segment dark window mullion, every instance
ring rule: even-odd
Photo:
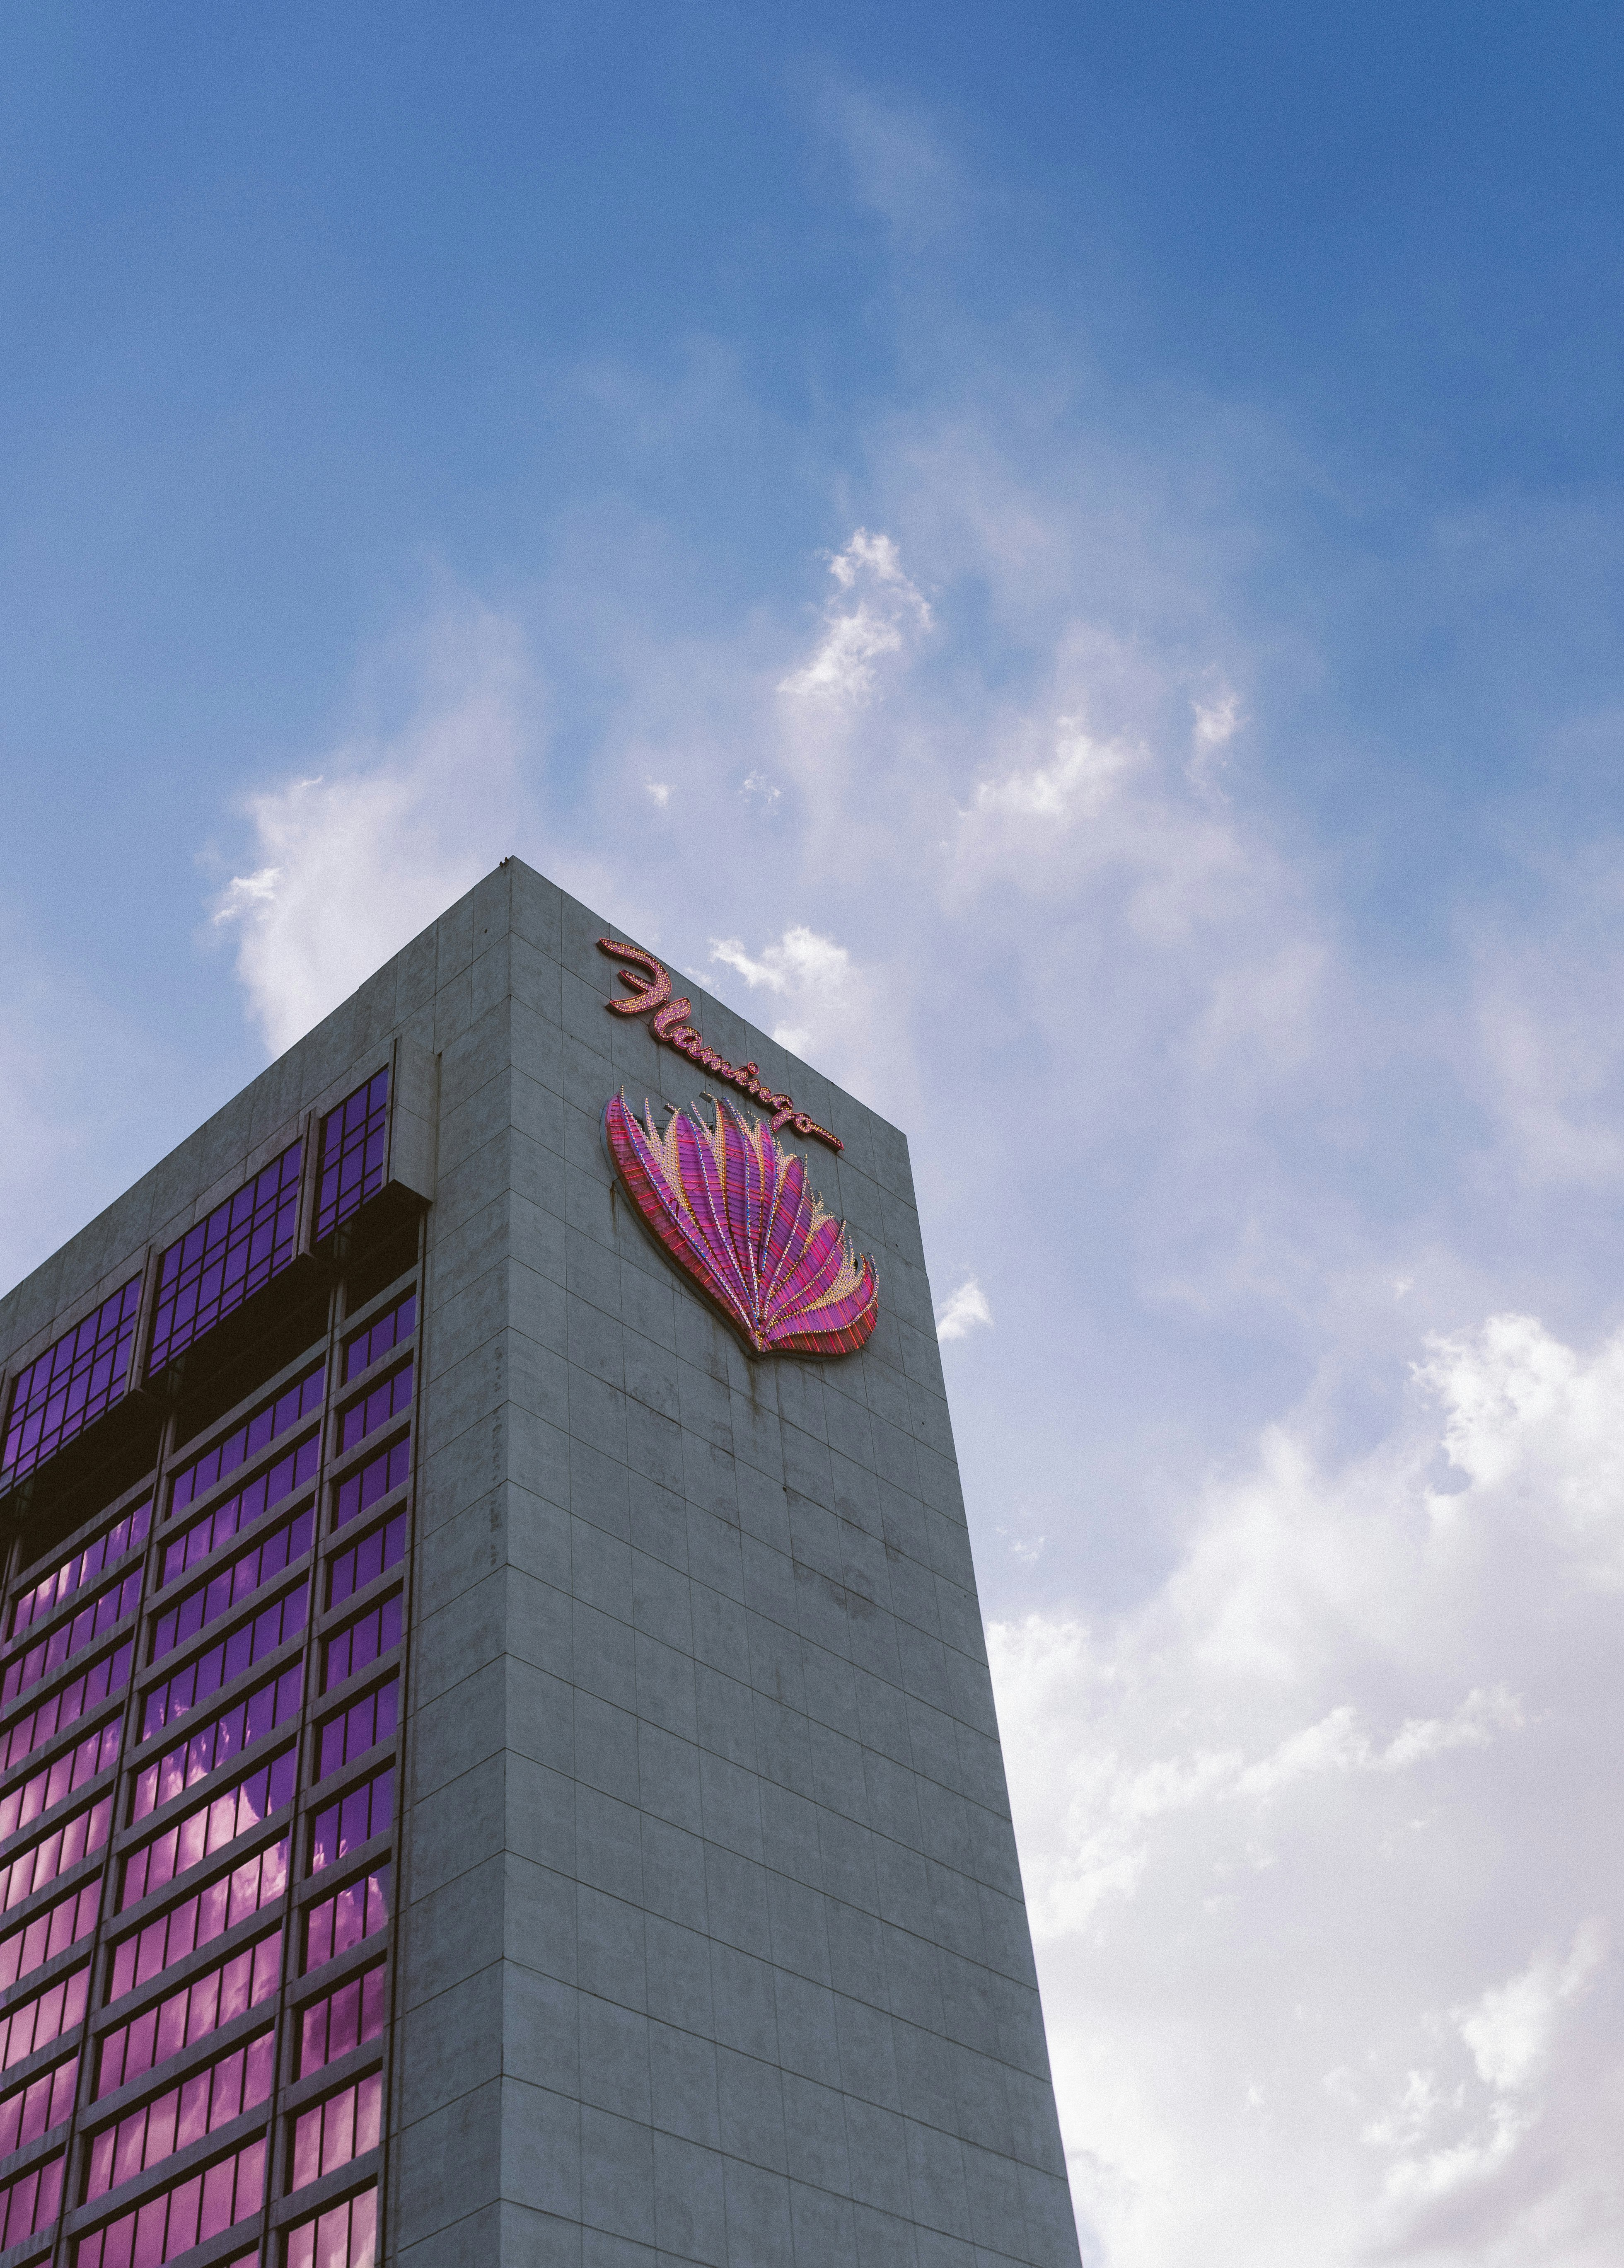
[[[290,1832],[289,1867],[281,1978],[275,2003],[276,2038],[268,2128],[265,2189],[260,2227],[261,2262],[270,2260],[274,2208],[281,2189],[283,2154],[283,2105],[288,2091],[293,2029],[290,2014],[295,2003],[299,1957],[299,1911],[296,1895],[301,1877],[305,1824],[309,1808],[307,1786],[319,1680],[320,1646],[317,1635],[324,1577],[323,1548],[336,1421],[337,1369],[342,1359],[343,1279],[336,1278],[330,1290],[326,1350],[326,1395],[320,1412],[321,1454],[316,1477],[310,1587],[305,1630],[305,1676],[297,1727],[296,1786]]]
[[[155,1594],[155,1573],[162,1560],[160,1508],[175,1447],[176,1416],[173,1406],[164,1418],[158,1462],[152,1476],[152,1516],[143,1560],[141,1590],[136,1610],[130,1675],[122,1712],[122,1728],[114,1793],[114,1817],[107,1847],[97,1922],[92,1939],[86,2015],[80,2031],[78,2070],[74,2104],[65,2143],[61,2208],[50,2257],[55,2268],[67,2268],[72,2246],[65,2233],[70,2217],[78,2205],[83,2136],[94,2108],[92,2064],[99,2044],[91,2021],[101,2004],[107,1942],[116,1911],[115,1899],[121,1862],[116,1847],[125,1793],[125,1765],[136,1745],[141,1703],[140,1675],[149,1605]]]
[[[400,2131],[400,2091],[403,2084],[397,2043],[402,2025],[400,1947],[407,1896],[408,1846],[403,1830],[408,1814],[408,1725],[410,1720],[413,1614],[420,1544],[416,1510],[428,1349],[427,1316],[429,1214],[425,1212],[418,1221],[414,1383],[409,1409],[411,1428],[407,1492],[408,1529],[402,1578],[400,1684],[395,1741],[395,1792],[391,1850],[392,1907],[386,1933],[386,2012],[384,2039],[383,2093],[378,2154],[376,2250],[379,2261],[387,2257],[386,2230],[392,2146]]]

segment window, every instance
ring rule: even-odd
[[[76,2054],[0,2101],[0,2156],[5,2156],[40,2139],[71,2113],[77,2081],[79,2058]]]
[[[323,1691],[364,1669],[401,1640],[401,1594],[397,1592],[334,1631],[326,1640]]]
[[[111,1825],[112,1792],[0,1867],[0,1908],[9,1910],[55,1880],[58,1874],[106,1843]]]
[[[308,1586],[303,1584],[268,1606],[147,1693],[143,1709],[141,1740],[145,1741],[219,1690],[222,1685],[298,1634],[305,1628]]]
[[[317,1239],[326,1237],[382,1186],[386,1147],[388,1072],[385,1068],[325,1116],[322,1132],[321,1167],[315,1232]]]
[[[0,2187],[0,2249],[18,2244],[54,2221],[60,2208],[64,2160],[61,2153]]]
[[[244,1860],[229,1874],[172,1906],[117,1944],[114,1949],[109,2000],[114,2000],[158,1975],[280,1896],[287,1885],[289,1840],[285,1838]]]
[[[241,1426],[178,1472],[173,1479],[170,1499],[171,1518],[275,1440],[321,1404],[325,1386],[325,1365],[318,1365],[257,1410]]]
[[[394,1770],[393,1763],[365,1779],[317,1814],[313,1823],[310,1869],[312,1874],[338,1860],[373,1837],[386,1832],[392,1824]]]
[[[313,1477],[320,1465],[320,1438],[313,1434],[238,1491],[183,1528],[165,1547],[158,1587],[164,1587],[262,1516],[264,1513]]]
[[[149,1375],[156,1373],[289,1265],[294,1256],[302,1146],[296,1142],[160,1256]]]
[[[29,2000],[10,2010],[0,2021],[0,2068],[7,2069],[83,2021],[88,2000],[89,1963],[85,1964]]]
[[[285,2268],[374,2268],[377,2235],[377,2192],[374,2185],[294,2227],[286,2236]]]
[[[250,1747],[298,1712],[302,1694],[303,1664],[296,1663],[213,1719],[209,1719],[143,1769],[136,1779],[130,1821],[138,1821]]]
[[[316,1778],[321,1780],[378,1743],[392,1738],[397,1724],[398,1682],[397,1675],[327,1720],[320,1727]]]
[[[89,2202],[267,2101],[272,2089],[275,2032],[268,2029],[251,2041],[231,2050],[92,2136],[84,2197]]]
[[[121,1911],[163,1887],[290,1801],[296,1782],[296,1750],[290,1746],[269,1763],[224,1789],[124,1858],[119,1907]]]
[[[94,1928],[102,1886],[99,1876],[55,1901],[0,1941],[0,1990],[7,1990],[48,1960],[78,1942]]]
[[[341,1415],[338,1447],[340,1453],[349,1450],[395,1416],[409,1410],[415,1366],[408,1361],[344,1410]]]
[[[84,1739],[26,1779],[13,1786],[0,1800],[0,1841],[29,1825],[45,1811],[115,1762],[119,1749],[121,1726],[116,1718]]]
[[[272,1527],[259,1543],[217,1569],[206,1583],[200,1584],[154,1623],[151,1658],[155,1662],[279,1573],[310,1549],[314,1513],[308,1507]]]
[[[108,1586],[69,1621],[58,1625],[49,1635],[11,1658],[0,1679],[0,1705],[4,1705],[64,1664],[135,1609],[140,1595],[141,1571],[138,1565],[119,1581]]]
[[[305,1924],[305,1970],[309,1971],[348,1951],[388,1923],[392,1872],[386,1865],[358,1879],[307,1909]]]
[[[266,2145],[261,2136],[225,2158],[79,2240],[74,2255],[76,2268],[156,2268],[197,2244],[211,2239],[261,2209],[264,2198]],[[244,2257],[250,2263],[257,2248]]]
[[[301,2112],[294,2121],[291,2165],[288,2185],[291,2193],[378,2146],[382,2091],[381,2073],[373,2073]]]
[[[133,1658],[133,1642],[128,1641],[15,1721],[0,1738],[0,1770],[22,1762],[36,1748],[128,1683]]]
[[[409,1441],[403,1438],[348,1476],[334,1490],[334,1528],[339,1528],[368,1509],[392,1489],[407,1480],[409,1470]]]
[[[343,1377],[346,1382],[384,1356],[415,1329],[416,1294],[415,1289],[346,1343]]]
[[[274,1994],[280,1982],[282,1932],[279,1926],[193,1982],[102,2036],[94,2092],[96,2099],[130,2083]]]
[[[386,2000],[386,1963],[379,1962],[304,2008],[299,2016],[299,2039],[295,2077],[305,2077],[383,2032]]]
[[[329,1606],[336,1606],[388,1568],[400,1563],[405,1553],[407,1518],[404,1509],[360,1539],[345,1552],[330,1560]]]
[[[15,1601],[9,1636],[16,1636],[61,1605],[119,1559],[129,1550],[145,1541],[151,1528],[151,1501],[150,1497],[131,1510],[111,1529],[45,1575]]]
[[[8,1486],[49,1457],[120,1399],[126,1390],[141,1294],[141,1278],[138,1275],[56,1342],[17,1377],[0,1463],[0,1481]]]

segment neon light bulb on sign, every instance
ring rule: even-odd
[[[618,972],[634,997],[606,1002],[608,1012],[627,1016],[652,1012],[651,1030],[656,1038],[772,1110],[771,1129],[775,1135],[787,1123],[804,1137],[816,1137],[838,1152],[843,1150],[843,1140],[797,1108],[789,1095],[773,1092],[761,1079],[754,1062],[737,1067],[710,1049],[687,1020],[693,1012],[688,997],[672,998],[671,976],[662,963],[642,949],[606,937],[598,941],[601,952],[634,965]]]

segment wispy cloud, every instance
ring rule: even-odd
[[[936,1320],[938,1340],[946,1344],[964,1337],[978,1328],[991,1328],[993,1320],[990,1306],[978,1280],[971,1275],[937,1308]]]
[[[930,629],[933,619],[929,603],[903,571],[898,548],[890,536],[858,528],[844,549],[829,559],[829,571],[838,588],[825,609],[823,633],[812,655],[781,681],[779,691],[801,697],[850,703],[862,701],[876,688],[877,665],[886,657],[902,654],[908,635]]]
[[[421,672],[415,719],[389,738],[352,737],[333,751],[322,771],[255,794],[246,806],[259,864],[226,881],[210,909],[215,928],[235,938],[236,964],[254,1018],[274,1053],[286,1048],[510,850],[519,809],[518,756],[533,728],[520,638],[511,622],[479,611],[439,620],[411,655],[414,675]]]

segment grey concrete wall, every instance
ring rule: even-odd
[[[810,1144],[815,1182],[881,1267],[881,1324],[858,1357],[751,1361],[614,1197],[598,1120],[611,1092],[687,1103],[703,1075],[603,1004],[617,990],[597,917],[515,863],[504,935],[494,890],[482,898],[475,1014],[446,1048],[428,1309],[401,2114],[393,2234],[402,2264],[791,2264],[1075,2263],[1077,2257],[906,1145],[901,1136],[684,981],[707,1039],[736,1061],[749,1056],[848,1144],[841,1159]]]

